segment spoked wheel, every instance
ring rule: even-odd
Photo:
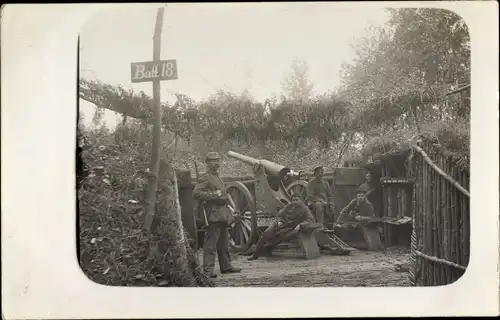
[[[258,232],[254,198],[248,188],[242,183],[238,181],[234,181],[226,184],[226,191],[230,199],[230,208],[233,214],[234,220],[229,231],[230,235],[230,245],[238,252],[242,252],[246,251],[255,239],[254,238],[259,236]]]
[[[286,187],[286,189],[287,193],[291,196],[293,194],[298,194],[300,195],[302,200],[305,201],[307,196],[307,182],[303,180],[297,180],[292,182]]]

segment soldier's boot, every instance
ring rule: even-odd
[[[209,278],[217,278],[217,274],[213,271],[204,271],[205,275]]]
[[[228,269],[222,270],[221,269],[221,273],[225,274],[226,273],[239,273],[243,270],[241,268],[233,267],[233,266]]]

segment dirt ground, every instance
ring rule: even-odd
[[[394,270],[396,265],[409,262],[409,253],[407,249],[394,248],[378,252],[372,252],[360,250],[354,251],[348,256],[323,255],[315,260],[306,260],[297,258],[293,249],[286,250],[274,253],[272,257],[265,257],[252,261],[248,261],[246,256],[237,255],[233,256],[233,264],[243,269],[242,273],[221,275],[217,265],[216,270],[219,277],[213,280],[217,286],[228,287],[312,287],[365,286],[373,287],[388,286],[409,286],[409,273]],[[202,257],[200,249],[200,263]]]

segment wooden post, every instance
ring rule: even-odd
[[[458,264],[460,264],[466,266],[464,262],[464,249],[463,228],[463,216],[464,212],[463,207],[463,202],[464,198],[463,195],[459,194],[457,198],[458,213],[459,219],[459,226],[458,224],[459,231],[459,235],[458,240],[460,251],[459,249],[458,260]],[[461,185],[464,186],[463,172],[459,170],[458,175],[458,180]]]
[[[463,196],[462,216],[463,214],[463,231],[464,245],[462,249],[464,257],[463,264],[464,266],[468,266],[469,262],[470,250],[470,199]],[[470,175],[465,174],[464,185],[470,190]]]
[[[453,231],[452,227],[453,213],[453,207],[452,194],[454,187],[451,183],[446,183],[446,199],[445,197],[446,205],[446,216],[447,214],[446,227],[447,236],[446,243],[446,253],[444,259],[448,261],[452,261],[452,243]],[[447,267],[448,275],[447,284],[452,283],[454,279],[455,270],[449,266]],[[444,162],[442,168],[448,173],[449,171],[449,159],[445,157]]]
[[[446,232],[446,236],[444,241],[445,249],[444,259],[450,261],[451,261],[451,236],[452,238],[451,221],[452,216],[451,212],[452,208],[451,197],[451,191],[453,186],[445,180],[445,215],[444,228]],[[453,270],[447,266],[448,273],[447,278],[448,283],[451,283],[453,280]],[[445,159],[443,167],[447,167],[448,161],[449,160]]]
[[[146,214],[144,228],[148,230],[150,229],[155,213],[156,194],[158,185],[158,178],[160,159],[161,135],[161,109],[160,86],[160,80],[156,78],[153,82],[153,98],[155,102],[153,128],[152,151],[151,161],[149,167],[149,179]],[[158,8],[153,40],[153,61],[160,61],[161,47],[161,37],[164,13],[164,8]]]
[[[431,202],[431,196],[432,198],[431,189],[431,173],[432,168],[426,163],[425,165],[426,171],[426,175],[425,179],[426,183],[425,189],[426,195],[425,203],[426,219],[425,228],[426,248],[424,253],[429,255],[431,251],[432,247],[432,216],[431,209],[432,211]],[[428,262],[427,260],[426,264],[428,268],[426,285],[428,286],[432,285],[433,273],[433,264]]]
[[[444,210],[443,201],[444,194],[442,188],[442,181],[443,181],[442,177],[438,173],[436,182],[437,184],[437,207],[438,211],[437,215],[438,221],[438,245],[437,256],[442,258],[444,256],[444,252],[443,248],[444,238],[443,234],[444,230],[443,219],[443,214]],[[441,264],[440,269],[440,277],[438,285],[443,285],[447,284],[446,281],[445,272],[446,266]],[[443,159],[444,158],[440,157],[438,159],[440,167],[442,167]]]
[[[431,211],[432,217],[431,221],[432,229],[432,243],[430,254],[433,256],[438,256],[437,251],[437,242],[438,244],[437,235],[437,221],[436,217],[437,213],[436,206],[436,183],[437,175],[435,171],[431,171],[431,205],[432,209]],[[434,272],[434,276],[432,281],[432,285],[438,285],[437,281],[439,277],[439,272],[440,264],[434,264],[433,266]]]

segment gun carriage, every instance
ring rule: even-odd
[[[290,191],[285,185],[285,183],[300,181],[299,185],[295,182],[294,186],[304,187],[302,191],[305,197],[305,187],[308,183],[300,180],[300,173],[294,172],[289,168],[267,160],[260,160],[234,152],[229,151],[228,156],[240,161],[251,166],[254,178],[250,183],[250,188],[242,182],[236,181],[230,182],[226,184],[229,197],[234,210],[237,213],[235,221],[230,231],[232,244],[238,250],[246,250],[249,246],[257,241],[263,231],[270,225],[276,214],[283,207],[291,202],[290,195]]]
[[[257,159],[231,151],[227,155],[244,163],[251,166],[253,177],[236,181],[231,181],[227,178],[223,178],[230,203],[229,207],[235,218],[230,230],[230,241],[235,251],[241,252],[246,250],[259,239],[262,233],[272,222],[278,211],[291,202],[291,194],[300,194],[305,200],[307,183],[306,179],[312,175],[302,171],[296,172],[285,166],[263,159]],[[355,169],[358,177],[362,179],[363,173],[362,169]],[[333,176],[330,172],[326,177],[330,184],[333,179]],[[198,219],[203,219],[203,213],[197,212]],[[203,211],[202,206],[197,206],[197,210]],[[203,227],[196,231],[202,233]],[[352,185],[359,184],[356,180]],[[327,239],[322,239],[327,242],[332,242]]]

